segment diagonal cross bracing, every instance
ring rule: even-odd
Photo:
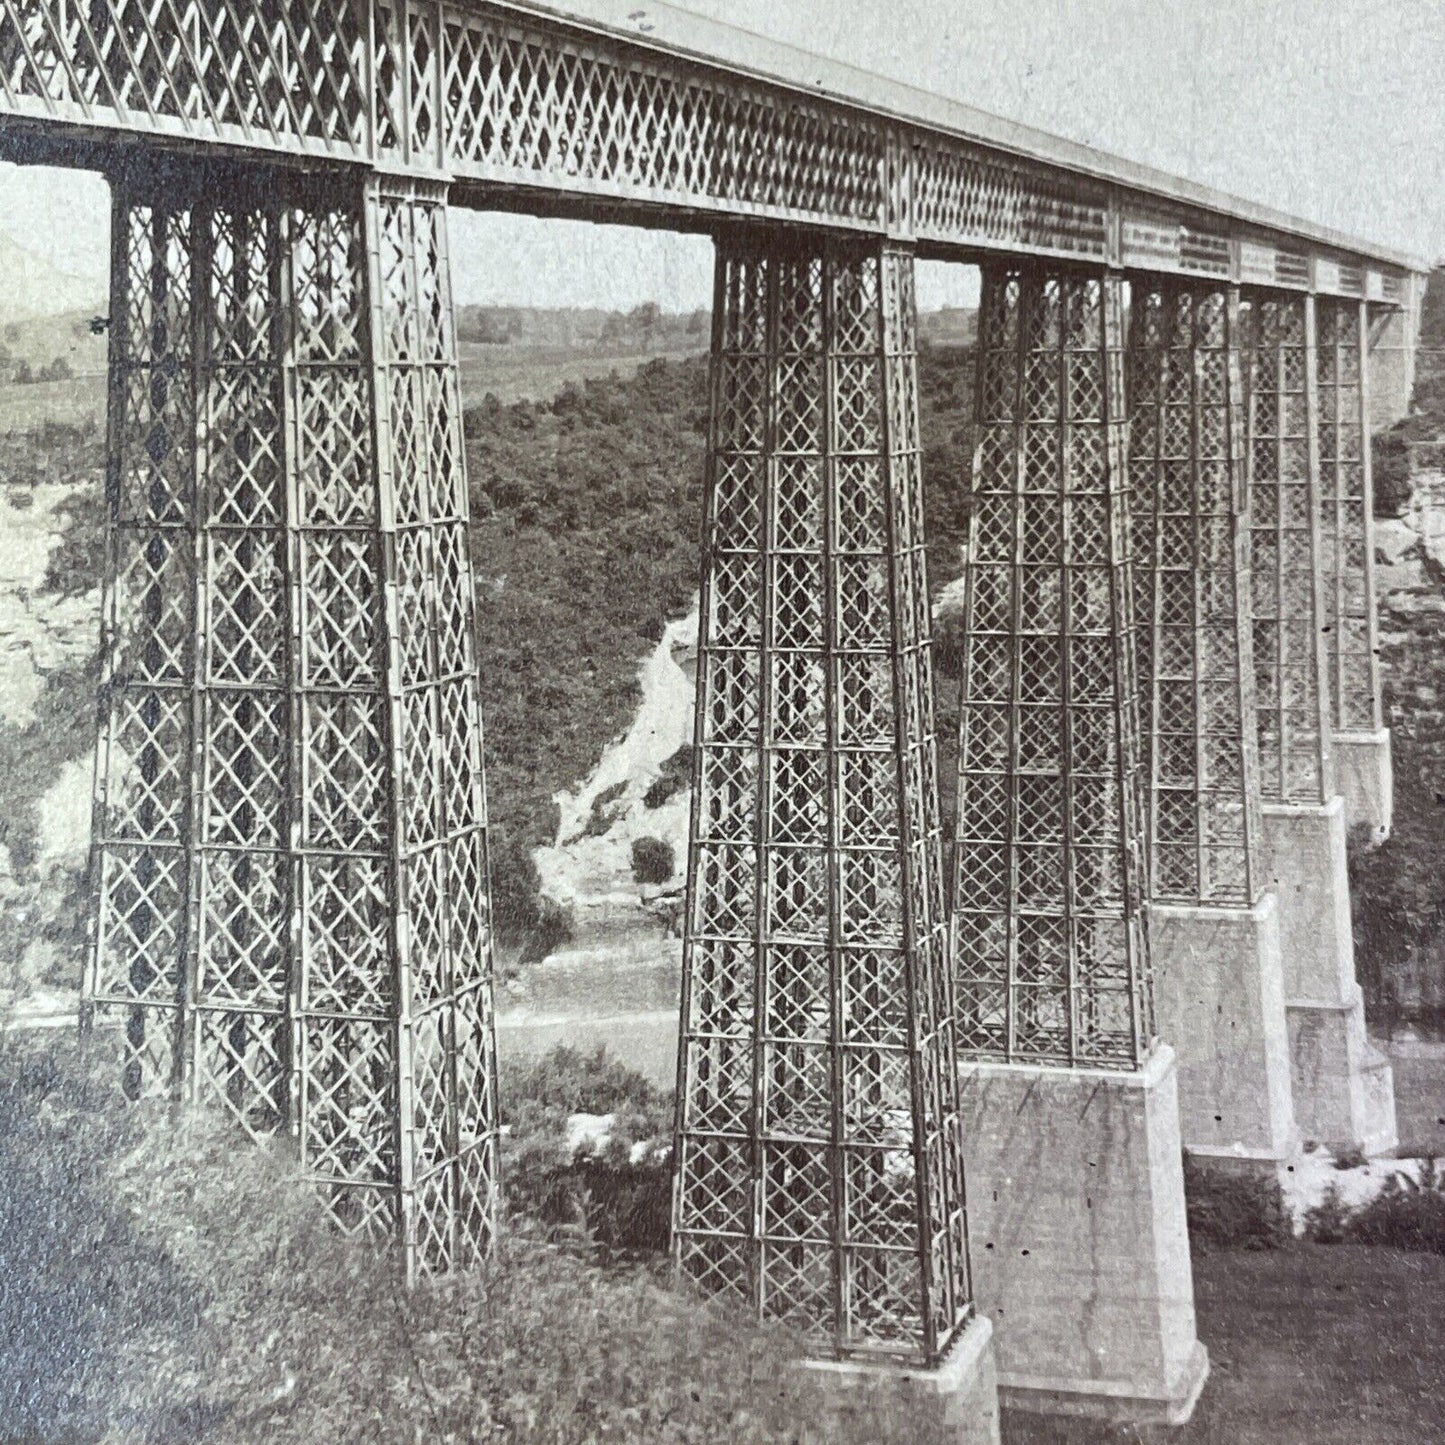
[[[84,0],[0,0],[0,141],[21,156],[64,135],[72,147],[49,152],[65,164],[88,164],[83,147],[142,137],[158,148],[220,147],[382,167],[448,180],[483,203],[525,203],[589,214],[620,207],[635,219],[712,225],[719,217],[763,218],[912,238],[943,255],[1039,255],[1402,304],[1418,262],[1247,203],[659,5],[649,7],[644,35],[620,0],[578,0],[566,8],[532,0]]]
[[[1138,1066],[1152,1043],[1154,1025],[1144,918],[1144,849],[1129,531],[1121,282],[1117,276],[1060,274],[1041,269],[986,268],[980,317],[975,495],[967,552],[953,927],[962,1056],[1003,1061]]]
[[[123,1020],[123,1092],[215,1097],[254,1136],[289,1130],[299,1137],[303,1167],[344,1229],[401,1239],[410,1274],[469,1262],[488,1248],[495,1214],[496,1132],[486,834],[459,401],[442,194],[388,182],[294,189],[282,178],[190,171],[116,176],[104,664],[93,861],[99,896],[84,998],[89,1020]]]
[[[696,766],[679,1069],[675,1251],[682,1272],[708,1293],[739,1297],[765,1318],[791,1321],[829,1353],[935,1364],[970,1317],[951,981],[948,977],[918,439],[912,255],[897,248],[730,233],[720,240],[714,338],[709,486],[700,644]]]
[[[1137,283],[1133,289],[1130,354],[1132,511],[1152,899],[1187,905],[1254,904],[1260,895],[1258,754],[1249,588],[1249,538],[1245,490],[1243,377],[1238,293],[1229,289],[1174,283],[1153,286]]]

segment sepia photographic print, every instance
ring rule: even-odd
[[[1431,0],[974,0],[0,0],[0,1445],[594,1445],[1421,1445],[1445,1441],[1445,274],[1445,13]]]

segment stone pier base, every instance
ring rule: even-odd
[[[976,1305],[994,1321],[1000,1400],[1005,1408],[1090,1416],[1119,1421],[1182,1423],[1189,1418],[1208,1370],[1207,1355],[1197,1339],[1183,1188],[1175,1055],[1161,1043],[1138,1072],[972,1063],[960,1070]]]
[[[826,1388],[845,1392],[861,1401],[871,1392],[891,1392],[887,1398],[895,1399],[899,1393],[917,1402],[916,1408],[925,1418],[917,1423],[933,1426],[927,1438],[947,1441],[951,1445],[999,1445],[1000,1415],[991,1321],[980,1316],[971,1321],[941,1364],[932,1371],[863,1362],[808,1360],[802,1364]]]
[[[1344,799],[1338,795],[1322,806],[1266,804],[1262,810],[1265,874],[1280,898],[1280,931],[1287,1017],[1291,1048],[1291,1076],[1295,1118],[1302,1135],[1323,1144],[1373,1153],[1389,1152],[1396,1144],[1392,1077],[1388,1060],[1371,1047],[1366,1036],[1362,994],[1355,977],[1346,855]]]
[[[1388,1058],[1370,1044],[1366,1033],[1362,993],[1356,986],[1353,999],[1342,1004],[1292,1003],[1287,1008],[1293,1066],[1292,1076],[1297,1102],[1297,1118],[1303,1135],[1337,1149],[1357,1149],[1370,1156],[1391,1153],[1398,1145],[1392,1069]]]
[[[1195,1155],[1270,1168],[1295,1155],[1301,1144],[1292,1102],[1290,1041],[1287,1027],[1277,899],[1267,893],[1253,908],[1189,907],[1152,904],[1150,912],[1158,1035],[1173,1047],[1177,1058],[1180,1122],[1184,1147]]]
[[[1384,728],[1371,732],[1333,734],[1331,742],[1336,780],[1343,796],[1347,829],[1359,823],[1368,823],[1376,843],[1385,841],[1390,835],[1393,818],[1393,781],[1390,732]]]

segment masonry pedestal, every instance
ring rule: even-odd
[[[1366,1034],[1362,994],[1355,977],[1346,855],[1344,798],[1337,795],[1324,805],[1266,804],[1263,809],[1263,852],[1266,877],[1280,899],[1280,932],[1295,1118],[1304,1137],[1335,1147],[1359,1148],[1368,1154],[1387,1152],[1397,1144],[1392,1079],[1389,1061],[1370,1046]]]
[[[1005,1407],[1118,1420],[1182,1423],[1189,1418],[1208,1371],[1207,1355],[1197,1339],[1182,1176],[1176,1060],[1172,1048],[1158,1043],[1138,1072],[982,1063],[961,1067],[961,1107],[969,1188],[969,1225],[977,1306],[994,1321],[1000,1402]]]
[[[1177,1056],[1180,1124],[1184,1147],[1191,1153],[1224,1162],[1275,1166],[1298,1152],[1301,1142],[1294,1117],[1277,899],[1267,892],[1253,908],[1151,905],[1150,918],[1158,1035],[1172,1046]]]
[[[903,1398],[912,1403],[911,1417],[921,1426],[931,1426],[927,1438],[947,1441],[949,1445],[999,1445],[1000,1417],[991,1320],[979,1316],[970,1322],[937,1369],[927,1370],[855,1361],[806,1360],[803,1367],[815,1376],[821,1389],[848,1394],[862,1403],[872,1397],[874,1404],[886,1407],[888,1401]]]
[[[1376,841],[1384,841],[1391,833],[1393,817],[1393,782],[1390,732],[1386,727],[1370,732],[1334,733],[1331,740],[1335,777],[1344,799],[1346,828],[1367,822]]]

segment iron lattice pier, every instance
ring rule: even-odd
[[[1145,776],[1149,794],[1150,886],[1153,899],[1176,904],[1253,906],[1261,894],[1258,743],[1249,591],[1250,570],[1244,449],[1245,412],[1239,294],[1232,290],[1169,282],[1134,288],[1130,353],[1131,413],[1130,453]]]
[[[918,435],[913,260],[907,250],[728,233],[719,241],[693,815],[678,1104],[675,1248],[681,1269],[709,1292],[740,1296],[766,1317],[794,1322],[838,1357],[879,1354],[931,1365],[942,1355],[970,1312],[951,984],[947,961]]]
[[[460,412],[442,194],[374,180],[300,189],[285,178],[193,172],[115,176],[104,666],[93,856],[98,908],[85,997],[89,1016],[124,1018],[123,1088],[130,1097],[174,1091],[217,1098],[253,1136],[291,1129],[334,1218],[349,1231],[404,1240],[409,1273],[476,1259],[494,1231],[496,1133],[486,829]]]
[[[1263,800],[1272,802],[1322,804],[1333,794],[1324,680],[1327,665],[1321,621],[1324,616],[1314,298],[1256,297],[1252,302],[1249,482],[1253,638]]]
[[[1328,715],[1333,732],[1369,732],[1383,727],[1372,548],[1369,544],[1369,519],[1372,513],[1371,461],[1367,439],[1369,435],[1367,371],[1369,324],[1367,308],[1359,304],[1321,298],[1317,303],[1318,321],[1320,493],[1327,653]]]
[[[1121,282],[1117,277],[986,267],[980,316],[975,494],[967,550],[953,928],[962,1056],[1000,1061],[1136,1067],[1152,1042],[1154,1026],[1144,911],[1144,848],[1129,530]]]

